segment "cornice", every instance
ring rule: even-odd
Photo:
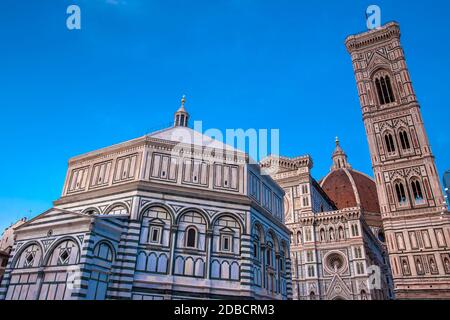
[[[201,146],[154,138],[148,136],[144,136],[139,138],[90,152],[74,157],[69,160],[69,165],[83,165],[95,161],[112,158],[118,155],[143,149],[143,147],[148,147],[156,150],[173,151],[176,147],[180,149],[184,156],[201,156],[205,158],[225,160],[232,161],[236,163],[249,163],[249,156],[244,152],[237,150],[220,149]]]
[[[347,37],[345,41],[346,46],[348,51],[352,53],[363,48],[378,44],[382,42],[388,41],[392,39],[400,39],[400,28],[398,22],[390,22],[385,25],[379,28],[358,34]]]

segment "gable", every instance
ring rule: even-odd
[[[89,225],[91,221],[91,217],[83,214],[61,209],[52,208],[39,215],[23,224],[15,230],[15,233],[22,234],[28,231],[35,231],[45,229],[49,232],[59,227],[67,227],[68,224],[72,225],[79,224],[85,224]]]

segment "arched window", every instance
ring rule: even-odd
[[[315,292],[313,291],[311,291],[309,297],[310,295],[310,300],[316,300]]]
[[[404,130],[400,130],[399,132],[400,142],[403,150],[409,150],[410,148],[410,144],[407,132]]]
[[[411,182],[411,187],[413,194],[414,199],[417,205],[418,204],[423,203],[424,198],[420,182],[418,180],[414,180],[412,181]]]
[[[126,215],[128,214],[128,210],[125,206],[121,205],[117,205],[115,206],[114,206],[105,213],[107,215]]]
[[[404,186],[402,182],[398,182],[395,184],[395,188],[398,202],[401,204],[401,205],[406,203],[407,201],[405,190]]]
[[[394,96],[392,87],[390,77],[388,76],[385,77],[386,83],[386,84],[391,101],[391,102],[395,102],[395,96]]]
[[[169,241],[169,232],[172,222],[172,218],[169,212],[165,208],[161,207],[152,207],[145,210],[143,214],[142,219],[140,239],[140,244],[164,245],[168,245]]]
[[[16,264],[16,268],[20,269],[21,268],[29,268],[36,267],[40,264],[42,256],[42,252],[39,246],[35,244],[31,244],[33,245],[30,245],[23,251]]]
[[[191,227],[187,229],[186,234],[186,247],[192,248],[196,248],[197,239],[197,232],[195,228]]]
[[[105,261],[112,262],[114,258],[114,255],[112,250],[110,246],[104,242],[102,242],[96,246],[94,250],[94,253],[95,257]]]
[[[53,251],[48,261],[48,266],[58,266],[73,265],[78,263],[79,259],[79,250],[78,246],[74,241],[70,240],[66,240],[59,244]]]
[[[378,95],[380,102],[381,105],[384,105],[385,103],[384,97],[383,94],[381,87],[381,84],[379,79],[376,79],[375,82]]]
[[[97,266],[92,270],[88,284],[88,290],[86,299],[90,300],[103,300],[106,298],[108,287],[110,274],[112,263],[114,259],[114,254],[111,245],[105,242],[101,242],[97,244],[94,250],[94,255],[93,264]],[[143,265],[139,263],[138,267],[140,268]],[[145,263],[144,266],[145,269]]]
[[[83,211],[83,213],[87,215],[98,215],[99,213],[98,209],[94,208],[89,208]]]
[[[396,150],[393,137],[392,134],[388,133],[385,136],[385,140],[386,146],[388,153],[394,153]]]
[[[393,92],[390,77],[386,75],[375,79],[375,84],[377,91],[379,99],[380,105],[388,104],[396,101]]]

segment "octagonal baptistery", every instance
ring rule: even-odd
[[[174,125],[166,129],[70,159],[62,196],[54,202],[54,207],[24,224],[16,230],[16,240],[0,290],[0,299],[138,299],[143,300],[172,299],[288,299],[292,296],[289,251],[289,230],[284,226],[283,191],[270,177],[261,174],[259,166],[250,163],[248,155],[188,127],[189,114],[185,111],[183,98],[181,107],[175,114]]]

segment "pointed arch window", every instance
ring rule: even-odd
[[[383,105],[395,102],[395,95],[394,97],[391,81],[389,75],[384,75],[386,76],[381,76],[375,79],[375,84],[377,92],[379,99],[380,105]]]
[[[406,204],[407,202],[406,194],[404,186],[402,182],[398,182],[395,184],[395,188],[398,202],[402,205]]]
[[[392,87],[390,78],[391,77],[387,76],[385,78],[387,88],[390,98],[391,102],[395,102],[395,96],[394,96]]]
[[[425,201],[424,200],[422,189],[420,182],[416,179],[415,179],[411,181],[411,188],[416,205],[417,204],[421,204]]]
[[[384,105],[385,103],[384,97],[383,94],[381,87],[381,84],[379,79],[376,79],[375,82],[378,95],[380,102],[381,105]]]
[[[409,150],[411,148],[407,132],[405,130],[401,130],[400,129],[399,134],[401,145],[403,150]]]
[[[386,146],[388,153],[394,153],[396,150],[393,137],[391,133],[387,133],[385,136],[385,140]]]

